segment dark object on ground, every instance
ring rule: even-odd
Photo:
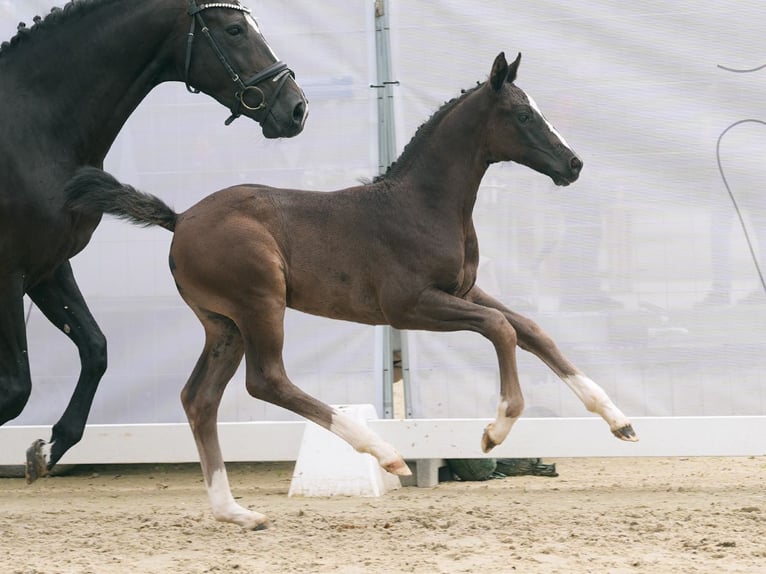
[[[446,461],[455,478],[466,481],[483,481],[495,478],[497,463],[496,459],[492,458],[483,458],[479,459],[449,459]]]
[[[557,473],[555,463],[549,464],[542,463],[540,458],[508,458],[502,459],[484,458],[482,459],[448,459],[447,463],[455,478],[464,481],[482,481],[497,478],[503,478],[511,476],[521,476],[526,475],[556,477]]]
[[[497,463],[496,472],[505,476],[516,476],[527,475],[553,477],[558,477],[555,463],[548,464],[542,463],[541,458],[507,458],[505,459],[497,459]]]

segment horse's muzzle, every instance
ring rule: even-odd
[[[308,102],[307,100],[296,84],[296,91],[300,91],[300,95],[296,94],[296,97],[287,98],[283,95],[280,99],[269,111],[265,117],[261,122],[262,130],[264,137],[271,139],[280,138],[291,138],[301,133],[304,128],[306,120],[308,116]]]

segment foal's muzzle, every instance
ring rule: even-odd
[[[572,156],[568,159],[567,168],[565,171],[555,173],[551,176],[556,186],[567,186],[577,180],[583,167],[583,162],[576,154],[572,153]]]

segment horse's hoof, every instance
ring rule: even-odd
[[[383,465],[384,470],[392,474],[399,476],[411,476],[412,472],[404,461],[401,458],[389,464]]]
[[[486,453],[490,452],[498,443],[493,440],[489,435],[490,425],[484,429],[484,432],[481,441],[481,447],[483,452]]]
[[[272,525],[269,519],[265,517],[254,522],[246,525],[244,527],[245,530],[254,531],[261,531],[269,529],[273,526]]]
[[[239,525],[244,531],[256,531],[265,530],[271,527],[271,523],[266,515],[253,511],[244,508],[236,505],[228,512],[220,514],[214,510],[214,516],[217,521]]]
[[[49,474],[46,458],[42,448],[47,444],[44,440],[38,439],[27,449],[26,454],[25,476],[27,484],[31,484],[39,478],[43,477]]]
[[[613,429],[612,432],[616,437],[622,440],[630,442],[636,442],[639,440],[631,424],[628,424],[624,426],[617,429]]]

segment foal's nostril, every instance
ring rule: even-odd
[[[570,165],[571,169],[575,172],[579,172],[582,168],[583,167],[583,163],[579,157],[575,156],[570,160]]]

